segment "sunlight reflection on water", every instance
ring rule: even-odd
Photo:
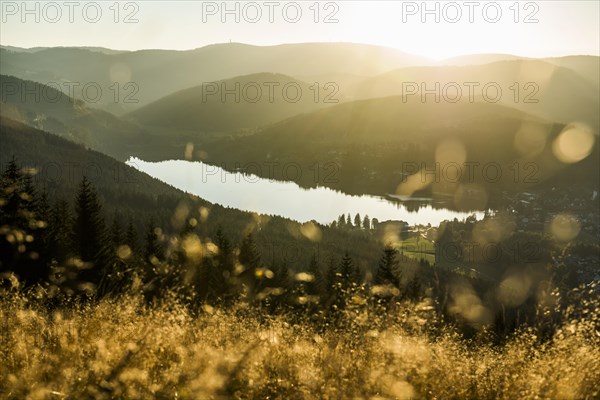
[[[196,195],[210,202],[224,206],[263,214],[276,215],[303,222],[314,220],[320,223],[327,224],[338,218],[342,214],[351,214],[353,219],[356,213],[383,221],[388,220],[402,220],[412,225],[430,223],[435,226],[444,220],[463,219],[474,213],[478,220],[483,217],[483,212],[458,212],[446,209],[436,209],[428,205],[420,207],[418,211],[410,211],[402,204],[390,201],[382,197],[364,195],[360,196],[353,196],[324,187],[305,189],[292,182],[281,182],[244,174],[228,172],[219,167],[199,162],[193,162],[182,160],[173,160],[158,162],[147,162],[131,156],[127,164],[179,189]]]

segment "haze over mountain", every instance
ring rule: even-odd
[[[49,74],[48,70],[89,79],[101,75],[107,85],[114,77],[145,82],[155,97],[164,92],[172,93],[137,109],[120,118],[64,96],[59,103],[22,101],[22,92],[3,96],[3,114],[36,127],[45,129],[122,159],[135,156],[148,160],[182,159],[186,157],[188,144],[195,144],[194,158],[217,164],[271,161],[300,162],[306,169],[319,162],[332,162],[341,167],[344,177],[335,182],[318,182],[350,193],[395,194],[405,172],[398,162],[434,162],[437,145],[449,139],[457,140],[469,157],[476,155],[479,162],[494,160],[505,162],[533,158],[544,166],[543,180],[553,176],[564,166],[548,155],[550,142],[568,123],[585,123],[597,136],[599,97],[593,71],[598,65],[599,57],[581,56],[545,59],[517,59],[513,56],[487,54],[461,57],[448,61],[475,65],[441,66],[389,49],[367,45],[314,43],[260,47],[233,43],[186,51],[148,50],[108,54],[73,48],[55,48],[26,53],[16,53],[2,49],[2,67],[39,77]],[[434,95],[428,94],[424,102],[417,92],[421,83],[432,89],[437,82],[462,84],[462,97],[455,105],[452,89],[436,104]],[[483,98],[480,87],[491,82],[501,88],[502,94],[497,104]],[[281,100],[283,87],[293,82],[303,92],[298,102]],[[336,94],[322,86],[317,94],[313,81],[335,81],[336,77],[345,82]],[[526,145],[536,149],[537,154],[521,153],[514,148],[519,135],[525,135]],[[402,85],[415,82],[417,91],[406,97],[387,97],[402,94]],[[471,103],[465,81],[478,83]],[[222,97],[223,85],[229,91],[237,85],[240,101],[231,93]],[[3,76],[4,81],[23,87],[23,81]],[[332,100],[349,103],[336,105],[323,101],[332,93]],[[307,186],[316,184],[306,173],[302,183]],[[275,84],[274,101],[270,101],[269,84]],[[231,75],[239,71],[260,71],[247,75]],[[16,67],[21,64],[34,65],[33,70]],[[227,76],[222,80],[208,81],[204,78]],[[253,103],[259,87],[262,91],[259,101]],[[436,187],[435,191],[448,193],[451,189]],[[192,85],[193,81],[206,82],[202,85]],[[306,82],[298,80],[297,76],[306,77]],[[543,153],[547,160],[536,159]]]
[[[215,142],[204,146],[208,162],[233,168],[235,164],[278,162],[280,166],[298,162],[305,171],[312,171],[315,167],[330,164],[340,169],[333,180],[323,177],[316,183],[309,172],[301,182],[307,186],[324,185],[350,193],[359,193],[412,195],[424,189],[430,194],[437,193],[443,196],[455,196],[458,182],[479,185],[489,191],[495,190],[522,191],[557,176],[566,167],[553,156],[551,143],[562,130],[563,126],[499,104],[463,101],[455,104],[430,102],[424,103],[417,99],[405,102],[402,97],[390,97],[345,103],[286,120],[254,135]],[[412,186],[406,186],[406,177],[423,168],[424,162],[435,171],[434,162],[441,168],[453,163],[461,166],[466,162],[473,162],[480,166],[497,162],[505,173],[501,179],[490,184],[480,170],[472,178],[462,170],[458,180],[442,177],[441,182],[429,182],[417,173]],[[598,159],[598,151],[595,147],[592,155],[578,165],[568,178],[573,182],[582,179],[593,182],[599,178],[597,172],[591,173],[594,164]],[[507,172],[516,161],[522,164],[535,163],[534,180],[516,180]],[[477,194],[471,194],[475,205],[484,206],[489,199],[477,199]],[[275,179],[286,179],[283,175]]]
[[[34,53],[42,50],[46,50],[52,48],[70,48],[75,49],[86,50],[103,53],[104,54],[116,54],[126,52],[123,50],[118,50],[101,47],[88,46],[66,47],[61,46],[59,47],[39,47],[25,48],[12,46],[8,46],[0,45],[0,49],[4,49],[10,51],[20,53]]]
[[[123,143],[136,139],[141,133],[140,128],[109,113],[89,106],[81,100],[75,100],[55,88],[30,81],[26,81],[10,76],[0,75],[0,85],[2,91],[0,95],[0,115],[26,124],[33,127],[51,132],[70,140],[124,159],[129,155],[121,152]]]
[[[519,109],[546,119],[563,123],[584,122],[596,130],[600,127],[598,110],[600,106],[600,96],[597,81],[587,79],[593,69],[598,66],[598,57],[581,57],[583,58],[558,59],[554,62],[579,68],[580,73],[567,67],[558,66],[549,62],[537,60],[522,60],[500,61],[487,64],[460,66],[433,66],[409,67],[391,71],[359,83],[348,93],[357,98],[373,98],[404,94],[427,102],[469,100],[495,102]],[[421,97],[423,85],[430,94]],[[485,85],[491,86],[484,94]],[[474,88],[468,87],[467,82]]]
[[[337,85],[332,85],[325,87],[316,86],[281,74],[262,73],[243,76],[198,86],[172,94],[130,113],[126,117],[136,121],[143,125],[197,132],[226,132],[244,129],[252,129],[296,115],[334,104],[339,102]]]
[[[198,49],[184,51],[162,50],[144,50],[111,54],[77,48],[52,48],[31,52],[0,50],[0,73],[43,83],[56,82],[77,82],[83,85],[90,82],[98,82],[106,93],[114,94],[110,87],[116,82],[122,85],[133,81],[139,89],[133,97],[138,103],[113,102],[111,96],[105,96],[97,105],[115,113],[121,113],[146,104],[172,93],[209,82],[250,74],[267,72],[294,76],[298,75],[307,76],[336,73],[370,76],[396,68],[427,63],[427,59],[406,54],[398,50],[379,46],[347,43],[307,43],[270,46],[257,46],[235,43],[209,45]],[[121,94],[130,94],[134,92],[127,91]]]
[[[446,66],[457,66],[478,65],[501,61],[506,61],[524,59],[530,59],[527,57],[521,57],[516,55],[508,54],[496,54],[491,53],[487,54],[474,54],[462,55],[441,60],[435,63],[435,65]]]
[[[443,66],[470,66],[488,64],[501,61],[512,61],[523,60],[534,61],[534,60],[546,62],[554,65],[571,69],[596,86],[598,86],[600,81],[600,57],[589,55],[577,55],[557,57],[537,58],[524,57],[508,54],[473,54],[454,57],[437,62],[436,65]]]

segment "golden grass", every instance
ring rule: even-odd
[[[103,300],[93,305],[77,305],[67,310],[49,312],[30,298],[18,293],[2,295],[0,301],[0,399],[105,399],[116,398],[139,399],[153,398],[172,399],[404,399],[416,398],[453,399],[553,399],[598,398],[600,394],[600,335],[597,330],[598,312],[587,315],[585,320],[572,320],[543,345],[530,330],[517,334],[502,347],[495,347],[482,340],[466,340],[449,330],[434,337],[425,333],[428,327],[427,307],[406,304],[384,320],[371,306],[363,305],[350,310],[338,326],[318,330],[308,323],[292,324],[287,316],[269,316],[242,303],[230,309],[206,307],[195,317],[175,300],[164,301],[161,305],[149,306],[137,296]]]

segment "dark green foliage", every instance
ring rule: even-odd
[[[0,215],[0,221],[3,225],[7,225],[19,228],[25,228],[28,224],[25,218],[24,212],[26,211],[26,207],[23,201],[27,201],[27,195],[24,191],[24,176],[22,174],[15,158],[13,157],[2,176],[1,186],[2,188],[2,207]]]
[[[125,236],[121,222],[121,216],[119,212],[115,210],[113,217],[112,224],[110,230],[110,235],[113,249],[116,250],[119,246],[125,244]]]
[[[256,245],[253,235],[250,233],[245,235],[240,246],[238,260],[242,268],[241,272],[236,277],[246,286],[248,293],[251,297],[258,293],[261,288],[261,281],[264,280],[264,276],[257,277],[257,271],[261,266],[261,258]]]
[[[64,199],[59,199],[54,204],[50,214],[48,232],[49,242],[53,244],[50,249],[50,258],[56,261],[60,264],[64,263],[67,259],[71,252],[71,226],[70,222],[72,218],[69,208],[69,204]]]
[[[46,199],[39,200],[28,171],[23,172],[18,165],[17,160],[13,157],[2,176],[0,183],[0,273],[14,272],[18,278],[29,284],[40,282],[48,279],[49,272],[45,257],[40,257],[40,252],[44,250],[47,243],[44,236],[48,224],[41,218],[46,218],[48,212]]]
[[[84,264],[78,277],[81,282],[88,282],[100,287],[105,282],[114,261],[114,253],[111,246],[110,237],[106,227],[101,205],[96,192],[88,178],[83,177],[75,198],[73,224],[71,240],[74,252]]]
[[[140,246],[138,237],[138,233],[134,225],[133,219],[130,217],[128,221],[127,229],[125,233],[124,242],[130,248],[132,252],[135,256],[140,256]]]
[[[96,192],[88,179],[85,176],[80,183],[79,190],[76,196],[74,206],[73,232],[72,239],[74,249],[82,261],[96,263],[100,265],[102,261],[106,261],[107,252],[106,245],[108,237],[102,213],[102,208]]]
[[[354,221],[354,227],[355,227],[360,229],[362,225],[360,224],[362,223],[361,218],[359,213],[358,212],[355,216]]]
[[[327,265],[326,274],[325,280],[327,293],[331,295],[335,294],[336,286],[339,281],[337,270],[337,262],[333,256],[329,256],[327,261]]]
[[[152,264],[159,262],[164,260],[164,256],[163,249],[160,242],[159,237],[160,228],[156,227],[154,220],[151,218],[148,223],[146,229],[145,238],[144,259]]]
[[[315,253],[311,259],[307,272],[311,275],[313,279],[306,284],[306,294],[316,296],[323,296],[325,290],[326,282],[324,277],[316,255]]]
[[[172,226],[173,213],[182,201],[187,202],[189,210],[193,210],[188,217],[203,221],[196,211],[201,207],[208,209],[209,218],[195,227],[195,232],[202,237],[214,237],[219,225],[232,244],[239,244],[247,232],[247,227],[255,224],[257,215],[209,203],[199,198],[190,196],[139,171],[114,159],[51,134],[27,127],[4,117],[0,117],[0,161],[6,160],[7,165],[13,154],[17,154],[22,165],[37,168],[39,172],[33,179],[36,186],[43,187],[52,203],[63,196],[71,202],[71,198],[82,178],[82,173],[87,170],[94,174],[87,178],[92,182],[103,205],[106,216],[112,216],[116,209],[124,217],[123,226],[127,219],[131,219],[140,244],[140,251],[128,244],[139,258],[143,258],[143,252],[147,221],[152,217],[156,225],[161,227],[166,237],[179,234],[182,230]],[[295,257],[289,257],[290,269],[299,271],[308,265],[314,252],[323,247],[334,253],[341,254],[348,248],[355,259],[363,265],[373,265],[378,255],[380,245],[376,237],[357,236],[350,230],[341,230],[319,225],[322,236],[321,242],[299,240],[291,233],[290,226],[297,226],[297,222],[274,216],[258,230],[252,230],[258,251],[269,261],[282,261],[282,252],[273,253],[272,249],[294,249]],[[108,218],[108,227],[113,222]]]
[[[7,232],[3,230],[2,272],[13,271],[27,284],[46,281],[42,268],[52,267],[59,277],[49,279],[50,284],[69,292],[85,281],[94,283],[100,296],[119,292],[137,277],[141,280],[140,290],[154,299],[170,291],[186,297],[186,302],[226,302],[239,296],[254,304],[268,303],[274,307],[265,309],[273,312],[289,305],[309,312],[345,308],[350,311],[356,304],[346,302],[350,295],[354,302],[365,294],[362,271],[367,278],[373,273],[375,284],[388,282],[400,286],[400,301],[420,301],[426,292],[438,313],[446,318],[455,318],[447,311],[453,302],[447,284],[458,277],[471,284],[485,307],[496,313],[493,292],[497,281],[465,276],[460,269],[451,269],[446,260],[437,258],[435,265],[410,259],[387,248],[377,263],[383,226],[373,218],[370,231],[358,217],[352,224],[349,214],[341,216],[337,222],[346,229],[334,229],[319,225],[323,238],[318,244],[289,233],[299,226],[291,221],[275,217],[269,218],[220,207],[187,195],[132,170],[139,183],[114,182],[110,166],[124,167],[114,160],[43,133],[2,124],[2,139],[9,149],[17,149],[28,157],[28,165],[35,165],[36,156],[48,162],[50,154],[58,159],[93,160],[110,174],[82,180],[76,192],[75,183],[66,179],[53,182],[28,178],[15,163],[9,163],[2,179],[1,226],[21,230],[34,239],[30,243],[24,238],[25,253],[7,241]],[[440,226],[437,245],[468,243],[472,235],[474,220],[448,222]],[[506,312],[501,324],[511,330],[534,313],[531,299]],[[506,239],[508,249],[525,240],[536,240],[544,250],[542,261],[547,262],[552,245],[545,237],[525,232],[516,232]],[[197,235],[202,244],[214,243],[219,251],[203,253],[201,257],[188,257],[181,247],[182,240]],[[172,226],[173,213],[183,202],[190,211],[186,219],[188,226]],[[297,260],[266,252],[273,248],[289,248],[293,245],[299,256]],[[299,307],[298,297],[307,295],[322,298],[317,307]],[[567,285],[572,285],[571,269],[558,267],[553,273]],[[58,195],[73,196],[77,192],[73,214],[66,202],[57,199]],[[130,247],[132,254],[115,258],[120,242]],[[294,278],[304,270],[316,278],[299,284]],[[594,254],[594,247],[578,246],[568,250]],[[503,252],[498,265],[505,267],[511,260]],[[276,288],[282,288],[282,294],[257,297]],[[138,233],[146,226],[143,246],[138,245]],[[114,215],[109,230],[105,226],[105,214]],[[200,208],[208,210],[209,217],[203,220],[197,213]],[[122,215],[129,216],[127,230],[123,230]],[[398,263],[402,264],[402,283],[398,283]],[[71,258],[80,258],[90,263],[78,265]],[[324,253],[331,255],[325,263],[317,256]],[[35,147],[43,141],[47,153]],[[498,267],[499,278],[505,270]],[[46,189],[52,205],[48,206]],[[260,229],[253,228],[259,220]],[[483,263],[478,271],[485,271]],[[30,258],[36,252],[39,258]],[[189,224],[194,219],[201,222]]]
[[[338,272],[340,279],[341,285],[343,289],[348,289],[361,283],[361,278],[359,269],[355,265],[353,261],[348,252],[345,253],[338,267]]]
[[[371,223],[368,215],[365,215],[364,219],[363,220],[362,225],[363,229],[368,230],[372,229],[371,228]]]
[[[398,286],[399,281],[398,260],[397,261],[398,252],[395,248],[388,244],[384,249],[383,254],[379,262],[377,271],[373,283],[376,285],[381,285],[390,284],[396,286]]]

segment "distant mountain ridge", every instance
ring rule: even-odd
[[[128,82],[134,82],[140,90],[136,93],[137,104],[102,102],[98,106],[117,114],[127,112],[178,91],[209,82],[256,73],[277,73],[292,76],[300,75],[307,76],[334,73],[362,75],[373,75],[404,66],[417,65],[430,62],[422,57],[409,55],[398,50],[379,46],[347,43],[307,43],[270,46],[257,46],[235,43],[209,45],[198,49],[182,51],[166,50],[144,50],[109,54],[77,48],[50,48],[32,52],[18,52],[0,49],[0,73],[43,83],[68,81],[81,83],[96,82],[108,91],[110,86],[117,82],[122,85]]]
[[[597,131],[600,127],[600,93],[596,83],[586,78],[586,73],[598,59],[574,59],[554,61],[566,65],[572,65],[578,62],[584,66],[581,73],[565,66],[535,59],[498,61],[486,64],[458,66],[432,66],[403,68],[385,73],[357,84],[348,94],[357,99],[377,98],[404,94],[408,97],[421,98],[422,86],[427,90],[426,101],[452,102],[457,95],[464,99],[473,96],[476,101],[483,101],[483,88],[487,85],[494,86],[490,92],[492,100],[543,118],[562,123],[584,122]],[[466,83],[475,85],[472,93]],[[444,89],[446,85],[451,88],[445,93]],[[453,88],[459,86],[460,92]],[[496,93],[496,87],[502,92]]]

